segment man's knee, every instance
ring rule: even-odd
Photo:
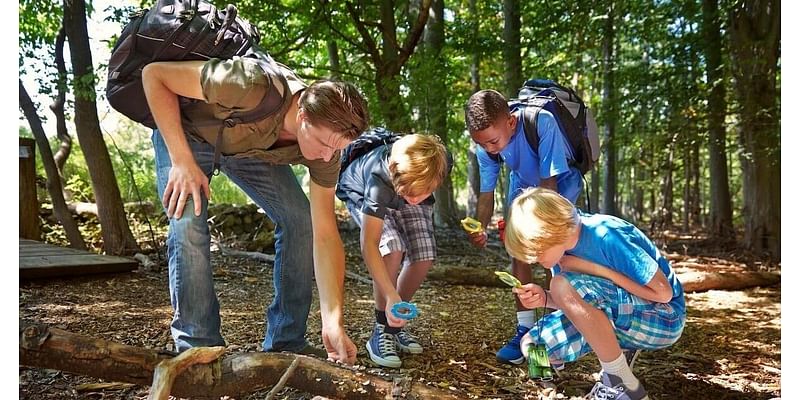
[[[202,213],[197,217],[194,212],[193,205],[190,209],[188,206],[180,218],[170,218],[170,237],[172,244],[201,246],[206,245],[210,242],[210,233],[206,213]]]

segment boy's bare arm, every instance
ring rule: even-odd
[[[388,274],[382,257],[379,250],[380,239],[384,221],[381,219],[367,214],[363,214],[362,228],[360,237],[362,253],[363,258],[373,280],[380,290],[385,295],[389,295],[394,294],[399,300],[399,296]]]
[[[560,261],[560,265],[563,270],[573,272],[583,273],[608,279],[632,294],[647,300],[662,303],[668,303],[673,297],[672,289],[661,270],[657,269],[655,275],[647,285],[640,285],[625,275],[605,266],[574,256],[565,255]]]
[[[494,208],[494,191],[490,192],[485,192],[479,193],[477,203],[477,213],[476,218],[482,225],[485,229],[490,221]]]
[[[492,216],[494,208],[494,191],[479,193],[477,204],[476,218],[481,224],[483,228],[483,232],[471,233],[468,234],[470,242],[475,246],[481,248],[485,247],[487,239],[486,228]]]

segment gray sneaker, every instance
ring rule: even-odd
[[[601,382],[596,383],[586,398],[592,400],[650,400],[642,384],[634,391],[629,389],[623,384],[621,379],[615,375],[603,373],[602,375]]]

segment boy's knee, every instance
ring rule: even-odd
[[[555,275],[552,279],[550,285],[550,293],[554,300],[561,305],[567,305],[580,299],[580,297],[568,279],[561,275]]]

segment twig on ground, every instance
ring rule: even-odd
[[[281,377],[277,383],[270,392],[266,396],[265,400],[272,400],[283,388],[288,380],[294,372],[297,367],[299,363],[299,358],[295,358],[285,372]]]

